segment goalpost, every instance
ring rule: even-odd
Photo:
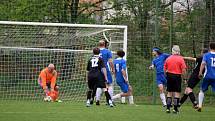
[[[86,67],[87,61],[92,54],[92,49],[97,46],[99,39],[106,39],[109,43],[109,48],[115,56],[115,52],[119,49],[123,49],[127,53],[127,26],[113,25],[103,25],[81,24],[46,23],[32,22],[22,22],[0,21],[0,100],[42,100],[42,91],[37,81],[40,71],[50,63],[55,64],[58,75],[57,83],[60,87],[60,98],[63,100],[82,101],[86,101],[86,93],[87,87],[86,82]]]

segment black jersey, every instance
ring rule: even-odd
[[[202,61],[203,57],[201,56],[199,57],[197,57],[196,60],[195,68],[193,69],[193,73],[198,74],[199,74],[200,68]]]
[[[105,68],[105,66],[103,60],[102,61],[101,56],[100,58],[98,54],[98,56],[96,55],[93,56],[89,59],[87,67],[87,72],[88,70],[90,74],[90,72],[96,72],[94,71],[99,72],[101,72],[101,69],[104,68]]]

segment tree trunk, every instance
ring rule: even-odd
[[[70,6],[71,14],[71,23],[76,23],[76,22],[78,15],[78,10],[79,0],[71,0],[71,8]]]
[[[209,44],[209,42],[214,41],[215,37],[214,32],[215,34],[215,29],[214,25],[215,25],[214,19],[215,15],[215,5],[214,0],[206,0],[206,15],[205,20],[206,18],[205,33],[205,40],[203,42],[204,46],[203,44],[204,48],[208,48]]]

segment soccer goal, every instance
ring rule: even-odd
[[[46,23],[32,22],[22,22],[0,21],[0,84],[0,100],[42,100],[42,91],[37,81],[40,71],[50,63],[55,64],[58,75],[57,83],[60,87],[60,98],[63,100],[80,101],[84,101],[86,93],[87,87],[85,80],[86,80],[86,67],[87,61],[92,54],[92,49],[97,46],[99,39],[106,39],[109,43],[109,49],[115,54],[116,50],[122,49],[127,53],[127,26],[113,25],[103,25],[81,24]]]

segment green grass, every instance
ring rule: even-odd
[[[93,105],[92,107],[87,108],[84,103],[76,103],[68,102],[58,103],[36,102],[14,101],[0,101],[0,121],[215,121],[215,117],[214,113],[215,111],[215,107],[204,107],[203,112],[197,112],[190,106],[184,106],[179,110],[181,110],[180,114],[166,114],[164,109],[159,105],[126,105],[118,104],[115,108],[111,108],[102,104],[101,106],[97,106]]]

